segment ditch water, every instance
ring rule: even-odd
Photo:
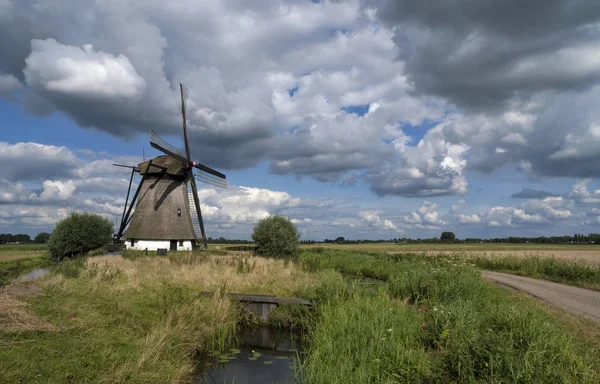
[[[39,278],[49,274],[50,273],[50,269],[42,268],[37,268],[39,269],[34,269],[28,272],[21,275],[20,274],[18,278],[19,280],[23,280],[34,279]]]
[[[237,347],[221,351],[215,352],[213,356],[207,356],[201,362],[201,371],[194,384],[226,383],[247,384],[272,383],[276,384],[291,383],[301,383],[300,370],[302,345],[301,334],[289,330],[281,330],[265,327],[261,327],[244,332]]]

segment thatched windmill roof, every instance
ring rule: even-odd
[[[183,177],[183,171],[179,165],[180,172],[174,169],[174,164],[181,164],[168,156],[162,156],[139,164],[140,173],[146,176],[142,183],[139,196],[132,219],[123,236],[128,239],[164,240],[189,240],[197,238],[191,218],[190,208],[194,203],[190,203],[188,187]]]

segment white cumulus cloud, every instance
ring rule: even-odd
[[[137,73],[128,58],[121,54],[116,56],[100,51],[95,51],[91,44],[87,44],[80,48],[61,44],[53,39],[40,40],[35,38],[31,43],[32,51],[25,61],[26,65],[24,72],[27,84],[35,90],[59,93],[69,97],[85,97],[91,99],[116,98],[123,99],[134,98],[144,91],[145,81]]]
[[[367,223],[368,225],[377,227],[382,228],[386,230],[393,230],[399,232],[404,232],[399,228],[389,219],[382,219],[380,216],[382,211],[359,211],[359,216],[363,222]]]
[[[64,181],[55,181],[47,180],[43,182],[43,190],[40,196],[40,201],[63,201],[69,199],[72,195],[76,188],[75,183],[71,180],[63,182]]]
[[[447,222],[441,219],[438,209],[439,209],[439,205],[430,201],[423,201],[417,211],[411,213],[403,217],[403,221],[408,225],[417,228],[431,229],[440,228],[442,226],[447,224]]]

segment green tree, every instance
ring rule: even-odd
[[[35,236],[34,241],[36,243],[47,243],[51,235],[51,234],[46,232],[42,232]]]
[[[452,232],[442,232],[440,239],[443,241],[454,241],[456,238],[455,234]]]
[[[252,236],[252,238],[257,247],[256,252],[261,255],[276,257],[293,257],[297,255],[300,235],[296,227],[286,216],[276,215],[262,219],[255,227]]]
[[[49,239],[48,244],[50,255],[53,259],[60,260],[66,257],[81,256],[86,254],[91,250],[98,248],[110,242],[113,231],[113,225],[111,221],[97,214],[73,212],[70,216],[57,223]]]
[[[14,235],[14,238],[15,242],[22,243],[27,243],[31,241],[31,239],[29,235],[25,234],[16,234],[18,235]]]

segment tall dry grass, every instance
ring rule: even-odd
[[[84,272],[92,281],[99,282],[108,279],[113,279],[110,289],[117,291],[123,291],[141,289],[155,284],[170,283],[184,284],[205,291],[214,291],[224,287],[226,291],[238,293],[257,293],[284,296],[293,295],[308,286],[317,284],[319,277],[305,271],[294,263],[284,260],[240,255],[230,256],[198,256],[191,253],[181,253],[169,258],[153,257],[138,258],[131,260],[116,256],[103,256],[89,258]]]
[[[556,259],[560,261],[585,265],[594,268],[600,268],[600,247],[594,248],[577,249],[577,247],[558,249],[552,249],[534,248],[533,246],[529,249],[520,249],[512,250],[508,249],[502,250],[497,250],[492,248],[486,249],[447,250],[443,249],[413,250],[410,251],[404,250],[389,251],[390,254],[405,254],[416,253],[434,257],[442,257],[447,256],[469,258],[476,258],[499,259],[509,257],[519,259],[529,259],[533,258],[540,259]]]
[[[230,335],[235,331],[236,308],[227,297],[215,295],[209,300],[194,300],[172,309],[156,324],[149,331],[144,338],[138,341],[138,353],[129,355],[123,363],[116,369],[114,373],[106,377],[106,382],[121,382],[125,381],[144,382],[187,382],[194,375],[195,369],[193,358],[194,352],[214,348],[218,342],[218,334]],[[178,350],[187,351],[187,356],[173,353]]]
[[[10,350],[0,348],[0,382],[80,382],[109,383],[119,382],[148,383],[191,382],[195,372],[196,355],[205,351],[222,350],[235,335],[242,316],[236,303],[230,301],[225,292],[266,294],[282,296],[294,296],[317,285],[321,275],[304,271],[294,263],[245,255],[216,256],[188,253],[175,253],[168,257],[145,257],[132,259],[110,256],[89,257],[85,263],[81,261],[68,262],[56,269],[55,274],[35,282],[43,286],[43,295],[23,299],[27,304],[0,301],[0,306],[14,308],[13,312],[29,309],[31,314],[55,327],[58,332],[36,332],[30,327],[20,334],[21,344],[11,344]],[[0,344],[6,343],[14,337],[0,330]],[[206,291],[216,292],[208,297],[202,294]]]
[[[8,333],[30,332],[47,331],[57,331],[55,326],[32,314],[28,304],[20,300],[14,295],[9,293],[8,289],[3,289],[0,293],[0,331]]]

